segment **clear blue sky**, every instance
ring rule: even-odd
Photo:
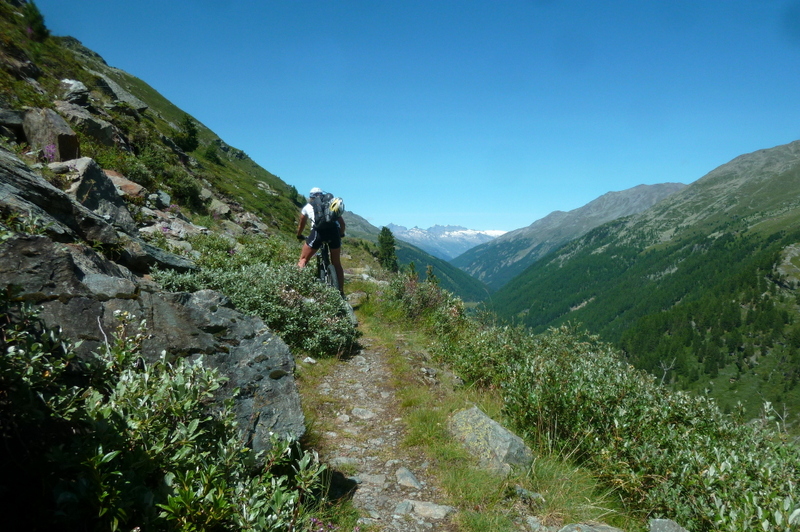
[[[115,66],[136,75],[258,163],[304,193],[316,185],[343,197],[348,208],[378,226],[393,223],[409,227],[453,224],[475,229],[513,229],[523,227],[555,210],[573,210],[607,192],[662,182],[691,182],[738,155],[800,139],[800,3],[796,0],[494,0],[490,1],[382,0],[355,1],[257,0],[37,0],[52,33],[74,36]]]

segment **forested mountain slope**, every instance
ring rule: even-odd
[[[623,347],[630,361],[681,387],[709,391],[730,409],[741,399],[752,413],[766,400],[787,405],[794,416],[800,406],[800,355],[800,323],[798,319],[798,262],[796,257],[800,234],[800,141],[737,157],[644,212],[602,225],[538,262],[493,296],[492,308],[506,318],[526,324],[537,331],[568,321],[582,323],[588,330]]]
[[[535,262],[567,242],[584,234],[593,228],[609,221],[645,210],[666,197],[682,189],[686,185],[679,183],[665,183],[653,185],[640,185],[626,190],[608,193],[581,207],[568,212],[556,211],[524,228],[512,231],[471,249],[450,261],[456,266],[482,281],[496,291]]]

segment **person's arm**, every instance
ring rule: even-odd
[[[339,231],[341,237],[345,236],[346,230],[346,225],[344,220],[341,216],[338,220],[339,224]]]
[[[304,214],[301,214],[296,234],[297,238],[299,239],[303,238],[303,231],[307,222],[308,218],[308,216]]]

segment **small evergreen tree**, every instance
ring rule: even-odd
[[[426,270],[426,281],[430,283],[438,285],[439,284],[439,280],[436,276],[434,272],[434,268],[433,265],[428,264]]]
[[[397,272],[399,268],[398,267],[397,258],[395,250],[395,239],[390,229],[384,226],[379,234],[378,241],[379,248],[378,253],[378,259],[381,266],[391,272]]]
[[[185,113],[181,124],[181,131],[175,136],[174,140],[180,149],[188,153],[197,149],[199,145],[198,134],[198,129],[196,123],[188,114]]]

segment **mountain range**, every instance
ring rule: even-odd
[[[438,280],[442,287],[468,302],[481,302],[489,295],[489,290],[480,280],[476,279],[444,260],[430,254],[424,250],[408,242],[395,238],[395,249],[400,267],[407,267],[413,262],[417,272],[423,278],[429,267]],[[377,244],[380,230],[362,217],[354,213],[348,211],[345,215],[349,235]]]
[[[529,226],[505,233],[497,238],[472,248],[452,260],[453,264],[488,285],[490,289],[498,290],[532,264],[564,244],[609,221],[645,210],[665,198],[684,188],[684,183],[664,183],[653,185],[640,185],[623,191],[609,192],[581,207],[568,212],[556,211],[533,223]]]
[[[447,226],[435,225],[424,230],[416,226],[410,229],[390,223],[386,227],[390,229],[396,238],[414,245],[435,257],[448,261],[457,257],[473,247],[490,241],[506,233],[506,231],[498,230],[474,230],[459,226]]]
[[[566,323],[577,324],[622,348],[631,363],[656,375],[675,386],[710,394],[732,412],[740,401],[750,416],[756,415],[763,401],[785,406],[794,421],[800,408],[800,291],[800,269],[796,251],[800,245],[800,141],[739,156],[645,210],[601,225],[535,262],[493,295],[489,306],[500,316],[538,331]]]

